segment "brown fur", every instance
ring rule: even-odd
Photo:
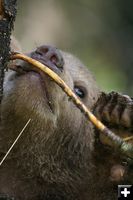
[[[29,72],[23,75],[19,76],[14,72],[7,72],[4,88],[4,95],[1,107],[2,113],[2,117],[0,137],[0,158],[2,158],[21,130],[29,118],[31,118],[31,122],[15,146],[13,150],[6,160],[0,168],[0,193],[7,194],[14,197],[19,200],[94,200],[115,200],[118,192],[114,192],[113,184],[109,180],[109,173],[104,164],[105,160],[99,161],[97,157],[98,163],[92,158],[94,146],[94,128],[91,123],[88,122],[84,116],[69,99],[66,95],[50,78],[45,75],[44,74],[40,80],[40,76],[33,72]],[[75,84],[84,87],[86,91],[86,95],[83,101],[91,110],[98,99],[100,91],[92,75],[89,71],[78,59],[71,55],[61,51],[65,63],[63,68],[63,72],[60,75],[63,80],[73,89]]]

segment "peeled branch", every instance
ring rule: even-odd
[[[130,158],[131,162],[133,162],[133,144],[129,143],[119,136],[114,133],[104,125],[101,121],[97,119],[94,115],[80,100],[75,94],[61,78],[54,72],[46,66],[41,63],[38,61],[27,56],[23,54],[15,53],[14,52],[11,56],[11,60],[20,59],[25,61],[29,63],[35,67],[33,68],[36,68],[42,71],[46,74],[59,85],[62,89],[70,98],[73,102],[84,114],[88,120],[90,120],[97,129],[111,140],[113,144],[113,146],[117,147],[126,157]],[[8,66],[13,70],[15,70],[15,66]]]

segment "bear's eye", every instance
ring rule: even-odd
[[[74,89],[75,94],[81,98],[82,100],[86,95],[86,93],[85,88],[84,88],[81,86],[75,86]]]

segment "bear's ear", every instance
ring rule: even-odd
[[[14,52],[22,52],[21,46],[18,40],[13,36],[11,36],[11,51]]]

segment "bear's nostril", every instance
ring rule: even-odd
[[[50,50],[46,47],[42,47],[44,48],[40,49],[43,54],[45,54]]]
[[[48,48],[47,48],[41,47],[43,48],[37,48],[35,52],[37,54],[41,56],[45,56],[45,54],[49,51]]]
[[[45,45],[38,47],[35,52],[34,52],[32,56],[37,59],[44,62],[47,66],[51,67],[52,66],[59,68],[60,71],[62,71],[64,63],[63,57],[60,51],[56,48],[51,46]]]
[[[34,52],[38,55],[43,56],[42,52],[41,52],[38,50],[37,50]]]
[[[50,59],[50,61],[54,63],[56,66],[58,62],[58,59],[56,55],[52,55]]]

